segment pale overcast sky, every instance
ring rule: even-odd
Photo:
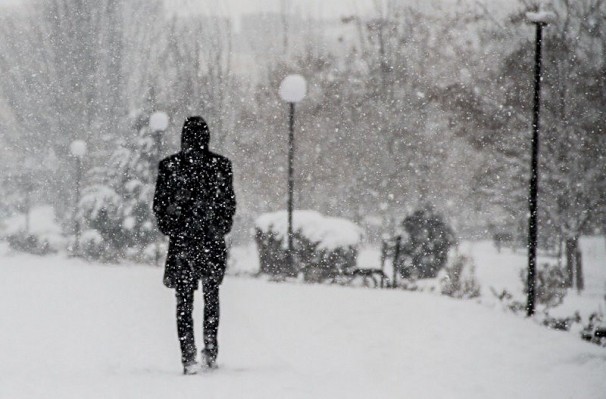
[[[166,4],[170,6],[173,5],[181,9],[200,10],[206,14],[239,15],[247,13],[268,12],[277,12],[281,10],[283,2],[294,12],[299,13],[303,15],[331,17],[335,17],[352,14],[357,11],[366,11],[373,7],[374,0],[165,0]],[[418,0],[411,0],[414,2]]]
[[[238,16],[242,14],[264,12],[279,12],[284,2],[291,11],[303,16],[320,17],[337,17],[349,15],[356,13],[364,13],[375,10],[376,4],[387,0],[164,0],[169,8],[173,8],[183,13],[201,12],[205,14]],[[399,0],[412,5],[416,4],[429,8],[431,3],[445,4],[456,7],[459,0]],[[486,3],[497,9],[510,8],[518,1],[512,0],[478,0]],[[0,6],[20,4],[29,0],[0,0]],[[472,4],[477,0],[465,0]]]
[[[164,0],[169,7],[174,6],[181,9],[200,10],[208,14],[239,15],[244,13],[265,12],[276,12],[280,10],[281,4],[284,0]],[[366,10],[373,5],[374,0],[286,0],[294,9],[304,14],[318,16],[338,16],[350,14],[357,10]],[[0,6],[5,5],[13,5],[26,2],[29,0],[0,0]]]

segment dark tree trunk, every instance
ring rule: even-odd
[[[566,266],[565,271],[566,281],[566,285],[568,288],[572,288],[574,283],[574,275],[576,260],[576,250],[577,244],[575,238],[567,238],[565,246],[566,246]]]
[[[578,237],[566,238],[566,281],[567,287],[572,288],[575,286],[580,291],[584,289],[584,282],[582,266],[582,255],[578,243],[579,239]]]
[[[582,255],[580,250],[581,249],[577,247],[576,258],[576,267],[575,271],[576,281],[576,287],[579,293],[580,292],[584,289],[584,280],[582,262]]]

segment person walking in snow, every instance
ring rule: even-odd
[[[193,116],[186,119],[183,127],[181,139],[181,151],[160,161],[153,204],[153,209],[160,231],[170,238],[163,282],[166,287],[175,289],[177,306],[177,328],[183,364],[184,374],[195,374],[199,368],[196,358],[196,348],[192,315],[195,291],[201,280],[204,299],[204,307],[202,365],[211,368],[216,367],[218,348],[217,338],[219,323],[219,288],[224,276],[227,256],[225,236],[231,230],[236,203],[232,180],[232,168],[230,160],[209,150],[210,133],[207,124],[201,116]]]

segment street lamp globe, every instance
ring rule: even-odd
[[[86,155],[87,151],[87,145],[85,141],[81,140],[74,140],[70,145],[70,151],[72,155],[78,158],[82,158]]]
[[[307,88],[307,84],[305,78],[298,74],[292,74],[285,77],[282,81],[279,88],[279,94],[281,98],[285,101],[289,103],[296,103],[301,101],[306,95]]]
[[[162,131],[166,130],[169,124],[169,117],[165,112],[159,111],[153,113],[150,117],[149,122],[149,126],[151,130],[155,132]]]
[[[548,11],[541,11],[534,12],[526,12],[526,18],[530,23],[541,24],[545,25],[556,22],[556,17],[555,13]]]

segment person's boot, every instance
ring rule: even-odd
[[[215,369],[218,367],[216,361],[216,354],[212,353],[209,350],[205,349],[201,351],[201,361],[203,366],[209,369]]]
[[[199,366],[195,359],[190,361],[186,362],[183,363],[183,374],[186,375],[196,375],[199,370]]]

